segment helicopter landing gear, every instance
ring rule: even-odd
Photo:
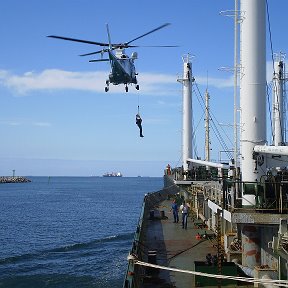
[[[129,86],[125,85],[125,91],[128,92],[128,87]]]
[[[106,80],[106,84],[107,86],[105,88],[105,92],[108,92],[109,90],[109,80]]]
[[[135,86],[136,90],[139,90],[139,85],[138,84]]]

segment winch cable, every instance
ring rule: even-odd
[[[139,111],[139,99],[140,101],[139,97],[139,93],[138,95],[138,113],[140,116]]]

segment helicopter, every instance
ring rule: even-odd
[[[131,43],[141,38],[157,31],[171,24],[170,23],[166,23],[127,42],[112,44],[110,36],[109,27],[107,23],[106,26],[108,39],[108,43],[90,41],[60,36],[50,35],[46,37],[58,39],[83,43],[95,45],[103,47],[101,50],[94,52],[78,55],[81,56],[89,56],[97,54],[101,54],[101,59],[89,60],[89,62],[100,62],[105,61],[110,62],[111,70],[109,77],[106,81],[105,93],[109,91],[109,84],[117,85],[124,84],[126,93],[128,90],[128,84],[134,84],[136,89],[139,90],[139,85],[136,77],[138,74],[135,68],[134,62],[138,57],[137,52],[133,52],[130,58],[125,52],[126,48],[142,47],[140,46],[131,45]],[[166,45],[164,46],[143,46],[146,47],[178,47],[176,46]],[[104,53],[108,53],[108,58],[102,58]]]

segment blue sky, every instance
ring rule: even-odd
[[[182,73],[182,56],[188,53],[195,56],[192,61],[194,77],[203,96],[207,85],[211,98],[211,108],[219,123],[233,124],[233,73],[220,71],[220,67],[233,67],[233,19],[219,15],[220,11],[234,9],[234,0],[208,0],[162,1],[132,1],[52,0],[48,1],[30,0],[10,0],[1,2],[0,32],[1,36],[0,87],[1,106],[0,121],[1,138],[0,161],[0,175],[10,175],[13,169],[20,175],[78,175],[82,176],[101,175],[108,171],[120,171],[126,176],[162,176],[166,163],[173,166],[181,165],[181,109],[182,101],[181,86],[176,80]],[[108,93],[104,93],[105,81],[110,69],[107,63],[88,63],[93,57],[81,57],[77,55],[98,50],[96,46],[47,38],[51,34],[102,42],[107,41],[105,24],[109,23],[112,42],[128,41],[168,21],[171,25],[155,33],[134,42],[135,45],[180,45],[176,48],[134,48],[127,50],[128,55],[137,50],[139,58],[136,62],[140,91],[131,86],[127,94],[122,87],[111,86]],[[284,0],[269,0],[269,10],[274,52],[287,52],[287,41],[284,30],[288,3]],[[193,100],[195,125],[197,129],[197,150],[199,156],[204,157],[204,122],[203,113],[195,96]],[[135,121],[138,103],[143,120],[143,133],[145,137],[141,140]],[[212,158],[217,161],[219,145],[212,135]],[[221,126],[232,140],[233,131],[230,127]],[[267,63],[271,62],[271,50],[267,48]],[[227,146],[233,148],[228,141]]]

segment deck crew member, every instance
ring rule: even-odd
[[[186,202],[182,202],[184,203],[180,206],[180,209],[182,213],[182,227],[183,229],[187,229],[187,220],[188,216],[189,208],[188,204]]]
[[[179,221],[178,210],[178,206],[175,199],[174,199],[172,204],[171,207],[172,212],[173,210],[174,223],[178,223]]]

